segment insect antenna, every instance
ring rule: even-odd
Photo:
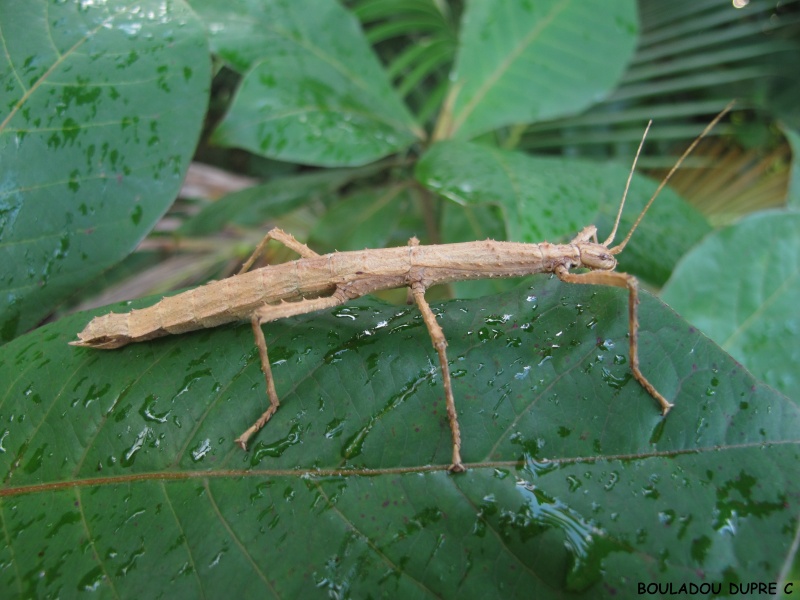
[[[620,221],[630,185],[631,184],[637,162],[643,147],[644,142],[652,122],[652,118],[648,123],[643,135],[636,153],[634,159],[626,184],[623,195],[612,231],[608,238],[604,241],[602,245],[607,246],[612,242],[616,234]]]
[[[732,108],[735,103],[735,100],[729,103],[703,130],[684,152],[675,164],[661,182],[652,196],[638,216],[630,230],[622,242],[609,250],[610,253],[617,254],[623,250],[648,210],[672,176],[698,144],[713,128]],[[616,221],[619,222],[619,214]],[[615,224],[614,233],[617,228]],[[627,194],[627,185],[625,194]]]

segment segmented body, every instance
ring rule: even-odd
[[[487,241],[425,246],[415,245],[403,247],[334,253],[261,268],[202,286],[161,300],[153,306],[124,313],[111,313],[94,318],[79,335],[74,345],[105,349],[117,348],[128,344],[249,319],[255,310],[268,305],[329,295],[337,289],[351,299],[380,290],[402,287],[419,281],[425,287],[455,281],[493,277],[511,277],[554,271],[560,265],[568,269],[583,265],[582,254],[588,249],[607,253],[605,247],[587,240],[595,232],[593,226],[585,231],[570,244],[530,244],[509,242]]]

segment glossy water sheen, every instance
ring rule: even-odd
[[[633,379],[611,387],[604,377],[625,378],[627,318],[616,293],[579,288],[566,298],[558,283],[544,280],[536,286],[537,308],[532,313],[528,288],[502,297],[435,308],[446,334],[468,472],[454,477],[445,471],[451,452],[438,360],[416,312],[363,301],[343,313],[313,315],[264,327],[268,342],[277,349],[275,372],[281,408],[244,453],[231,442],[267,406],[266,394],[249,326],[227,327],[99,354],[65,345],[86,317],[78,315],[0,349],[0,378],[13,382],[0,408],[3,484],[0,511],[13,555],[0,553],[0,585],[18,595],[43,596],[55,589],[169,590],[177,596],[274,593],[287,596],[348,589],[353,596],[386,593],[402,596],[515,595],[520,588],[538,596],[632,597],[631,581],[671,580],[702,571],[705,581],[727,581],[728,573],[745,572],[767,577],[784,560],[793,535],[795,482],[786,476],[798,458],[792,441],[799,426],[792,405],[762,386],[700,335],[651,344],[653,332],[684,332],[673,313],[643,298],[643,370],[666,360],[679,375],[681,392],[667,420]],[[756,563],[744,558],[756,540],[767,540],[769,547]],[[21,495],[14,486],[65,483],[65,489],[36,488]],[[486,326],[496,333],[483,340],[478,331]],[[717,394],[704,393],[715,379]]]

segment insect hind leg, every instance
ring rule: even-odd
[[[283,302],[273,305],[266,305],[255,311],[251,317],[251,322],[261,363],[261,368],[265,378],[268,398],[271,406],[242,434],[235,441],[243,450],[247,451],[247,442],[257,432],[264,427],[280,406],[280,402],[275,387],[265,339],[261,326],[265,323],[281,319],[335,307],[347,301],[349,297],[338,287],[331,296],[322,297],[291,302]]]
[[[271,370],[265,338],[261,326],[261,322],[257,313],[251,317],[251,322],[255,337],[260,358],[262,371],[265,377],[267,393],[270,403],[269,408],[242,434],[234,442],[246,451],[249,438],[263,427],[269,420],[277,410],[280,405],[274,383],[274,378]]]
[[[266,246],[270,240],[274,240],[282,244],[288,248],[296,252],[303,258],[317,258],[319,254],[310,249],[307,245],[300,242],[290,234],[278,228],[272,228],[265,236],[248,259],[243,264],[240,270],[237,274],[240,275],[248,271],[257,258],[262,254]]]

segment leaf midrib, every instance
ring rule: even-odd
[[[507,56],[500,64],[493,74],[485,80],[483,84],[474,94],[459,116],[455,118],[452,129],[454,133],[458,131],[469,116],[490,90],[495,89],[497,81],[504,76],[510,67],[517,59],[535,40],[541,33],[571,2],[567,1],[554,6],[550,14],[545,16],[540,23],[536,24],[531,30]]]
[[[262,480],[268,478],[288,478],[296,480],[332,477],[355,477],[408,474],[417,474],[449,470],[449,464],[425,465],[407,467],[334,469],[229,469],[218,471],[156,471],[126,475],[80,479],[57,482],[49,482],[7,487],[0,489],[0,498],[17,496],[83,487],[93,487],[141,482],[173,480],[236,479],[253,478]],[[674,458],[680,456],[756,448],[762,450],[773,446],[800,445],[800,438],[764,442],[760,441],[649,452],[566,457],[562,458],[548,458],[541,461],[548,465],[560,466],[589,463],[640,460],[655,458]],[[527,464],[525,460],[489,461],[478,463],[464,463],[468,470],[494,470],[500,468],[522,468]]]

